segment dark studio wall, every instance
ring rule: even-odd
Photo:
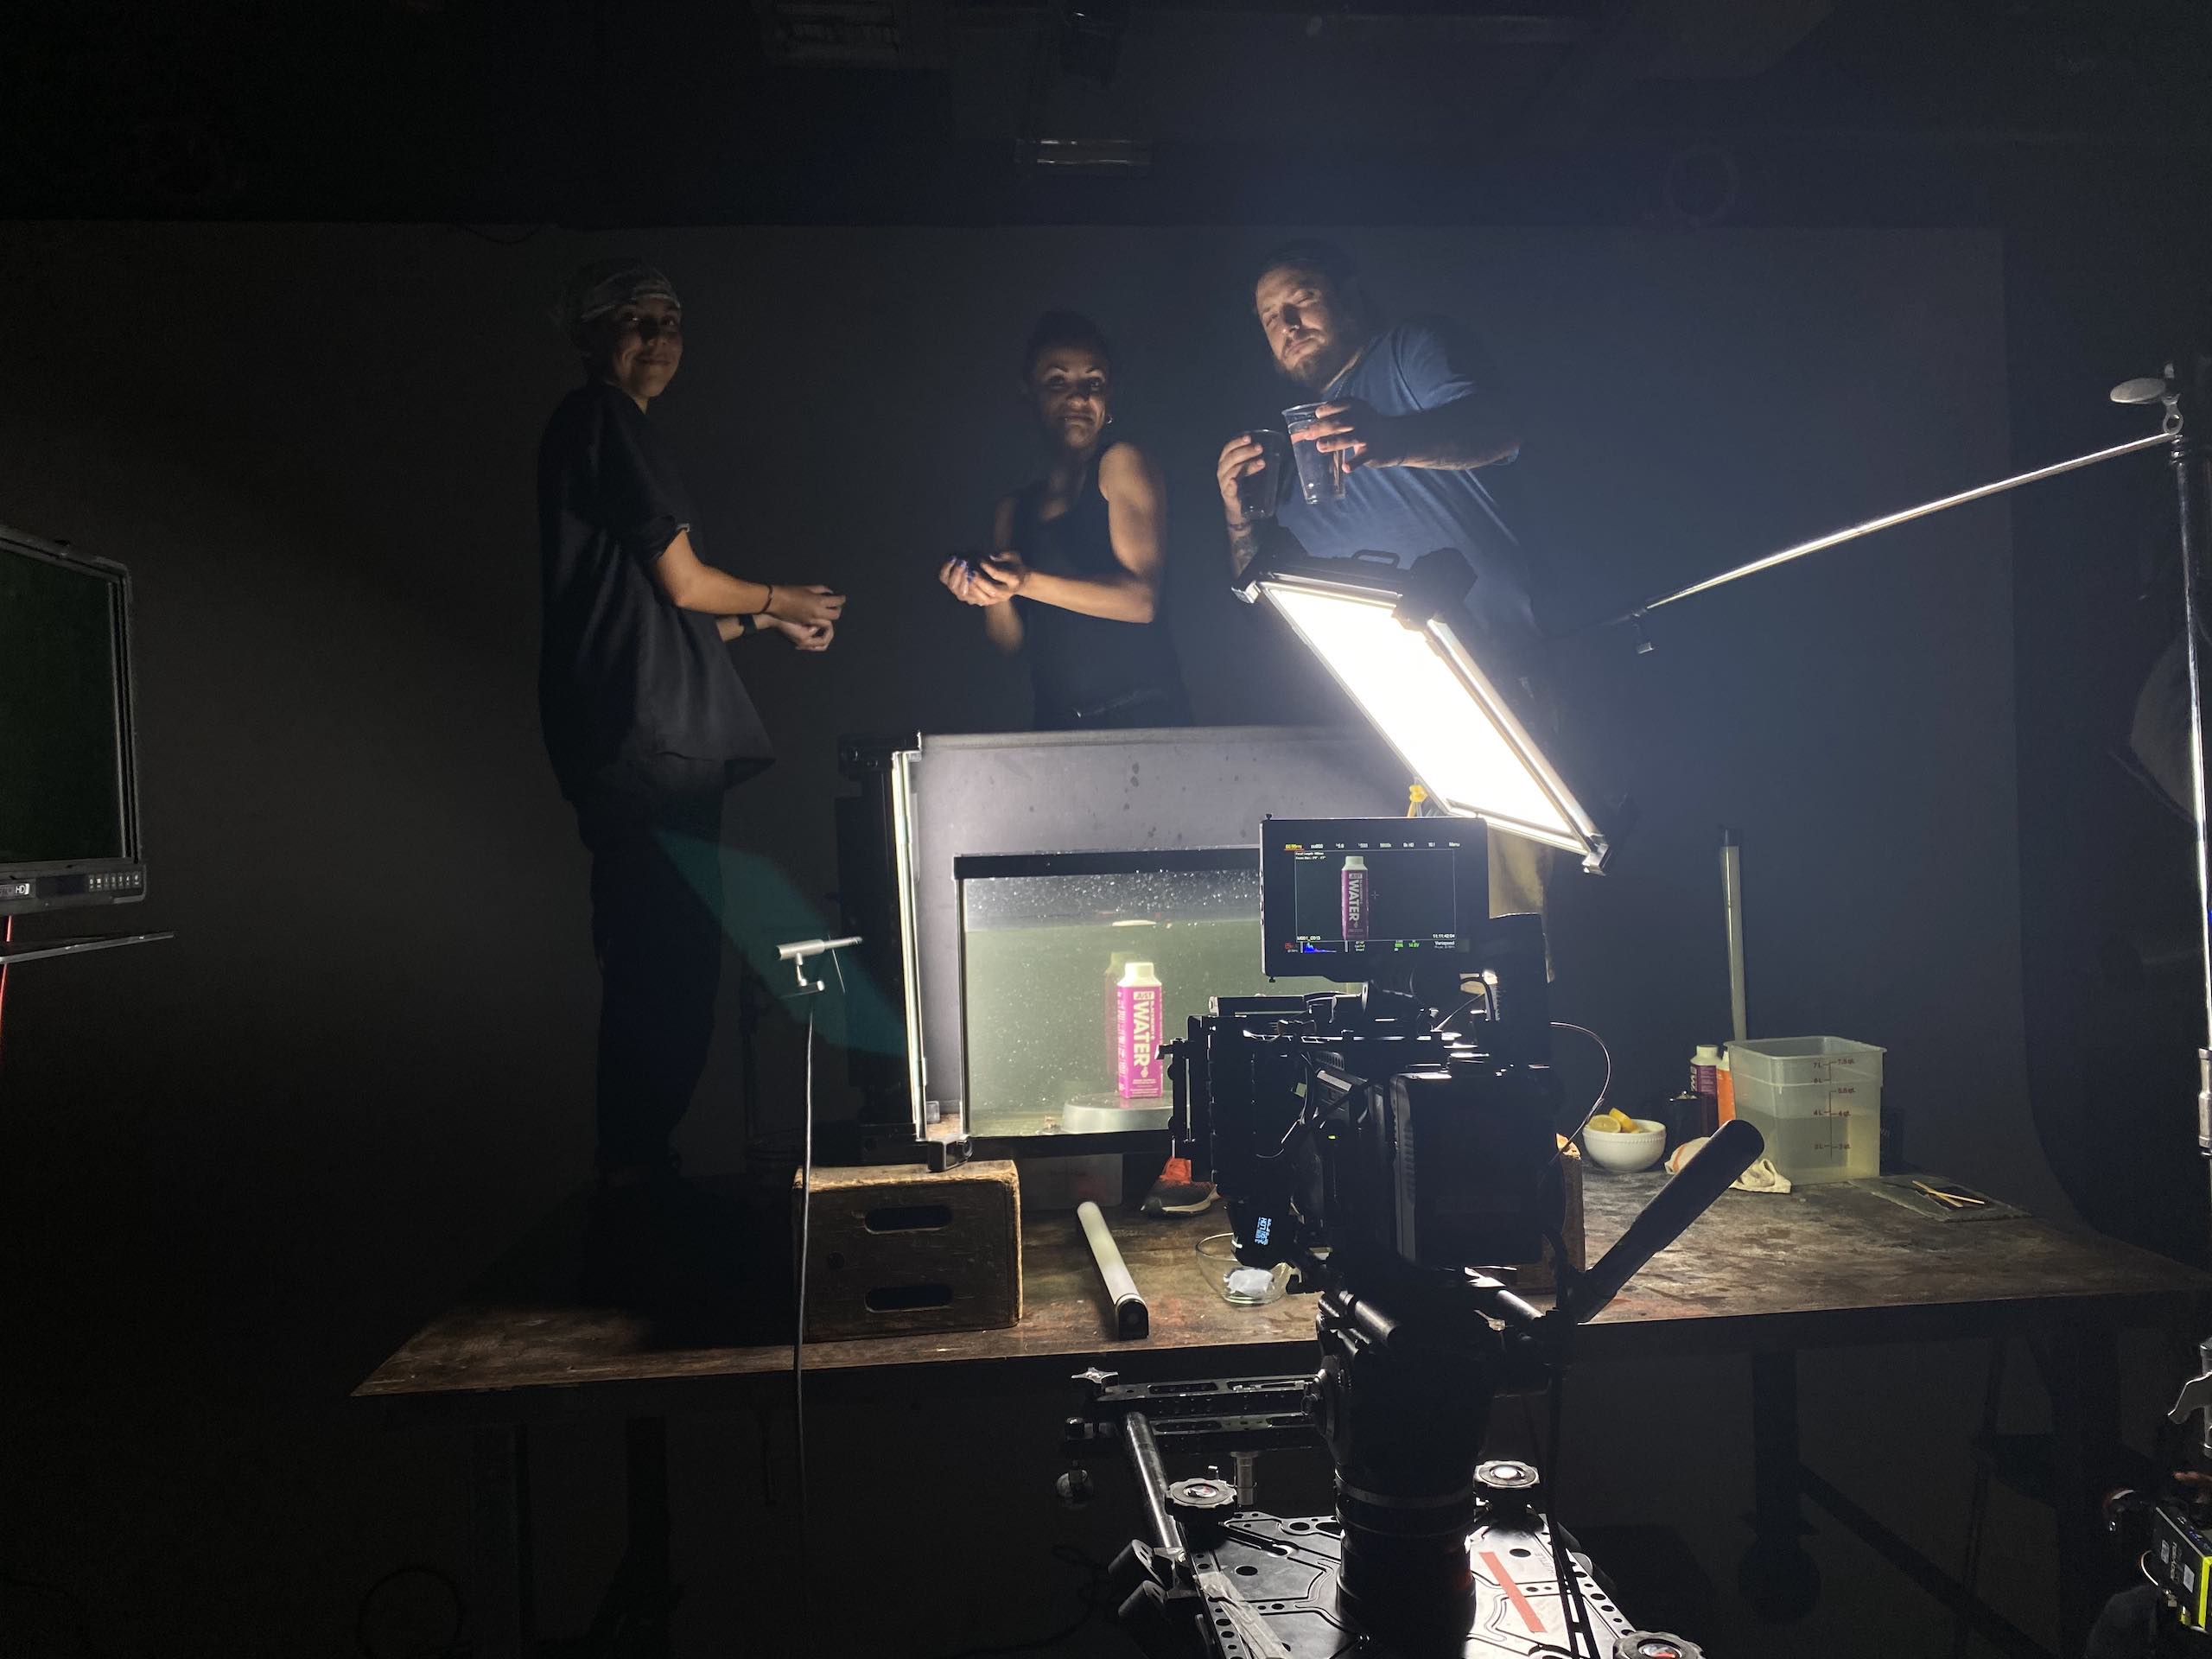
[[[38,226],[0,227],[0,520],[128,563],[137,577],[144,798],[154,896],[127,920],[177,931],[174,943],[20,970],[9,984],[0,1159],[9,1326],[31,1337],[35,1434],[10,1445],[11,1484],[72,1491],[87,1525],[130,1502],[121,1462],[166,1440],[145,1402],[172,1399],[211,1442],[311,1433],[359,1458],[337,1404],[362,1373],[587,1170],[593,978],[584,931],[583,859],[537,745],[531,450],[573,370],[543,309],[573,261],[619,248],[657,258],[688,301],[688,362],[662,409],[702,505],[703,552],[749,575],[833,582],[854,596],[836,649],[817,660],[752,640],[740,658],[785,756],[733,812],[730,929],[742,951],[818,929],[828,891],[836,736],[864,728],[988,729],[1020,721],[1027,691],[931,577],[1032,463],[1009,383],[1020,335],[1045,304],[1091,309],[1123,349],[1125,428],[1154,441],[1171,481],[1171,613],[1201,718],[1227,723],[1341,715],[1306,664],[1224,589],[1211,460],[1223,436],[1293,400],[1268,375],[1244,297],[1262,230],[718,230],[499,242],[445,228]],[[1643,659],[1611,637],[1573,645],[1568,718],[1608,792],[1634,796],[1641,816],[1611,876],[1567,882],[1557,899],[1558,1010],[1611,1041],[1624,1096],[1675,1084],[1692,1043],[1726,1034],[1714,825],[1746,831],[1753,1027],[1882,1042],[1916,1158],[2045,1211],[2060,1207],[2024,1103],[2007,512],[1977,507],[1682,607]],[[2003,291],[1995,238],[1978,232],[1371,231],[1351,237],[1395,310],[1446,309],[1475,325],[1525,400],[1529,447],[1514,480],[1559,577],[1554,620],[1576,619],[1812,532],[2003,472],[2008,461]],[[694,1168],[728,1167],[741,1143],[728,1041],[684,1136]],[[796,1084],[796,1028],[772,1015],[762,1032],[762,1125],[788,1122]],[[170,1449],[164,1503],[217,1480],[216,1452]],[[422,1492],[402,1483],[365,1528],[401,1535]],[[267,1509],[209,1520],[200,1550],[270,1524]]]

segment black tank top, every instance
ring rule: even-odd
[[[1178,725],[1189,723],[1187,701],[1170,637],[1160,613],[1148,624],[1133,624],[1087,616],[1017,596],[1012,602],[1019,607],[1035,694],[1037,727],[1041,729],[1122,725]],[[1053,520],[1039,517],[1045,486],[1042,480],[1019,492],[1014,498],[1014,545],[1033,569],[1058,575],[1088,578],[1112,575],[1123,570],[1111,547],[1108,505],[1098,487],[1095,459],[1067,512]]]

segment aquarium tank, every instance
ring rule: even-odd
[[[1017,1137],[1141,1131],[1166,1128],[1172,1095],[1153,1045],[1183,1035],[1189,1017],[1208,1012],[1211,998],[1338,989],[1322,980],[1289,976],[1269,982],[1263,970],[1260,868],[1256,848],[959,857],[955,863],[961,914],[962,999],[969,1132],[977,1136]]]

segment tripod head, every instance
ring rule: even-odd
[[[1495,1278],[1478,1271],[1421,1271],[1394,1255],[1360,1248],[1332,1254],[1316,1322],[1323,1361],[1308,1405],[1335,1468],[1338,1517],[1343,1528],[1343,1605],[1370,1629],[1419,1642],[1465,1635],[1472,1609],[1475,1575],[1466,1541],[1477,1522],[1479,1465],[1496,1395],[1547,1388],[1566,1366],[1570,1333],[1603,1309],[1645,1262],[1680,1236],[1764,1150],[1758,1131],[1741,1121],[1726,1123],[1588,1273],[1572,1276],[1561,1262],[1562,1287],[1553,1308],[1542,1313]]]

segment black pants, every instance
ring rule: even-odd
[[[722,938],[719,849],[723,797],[718,786],[704,791],[670,794],[595,789],[576,801],[580,830],[591,855],[592,938],[603,982],[596,1064],[597,1159],[601,1170],[664,1160],[671,1134],[687,1109],[708,1057],[721,967]]]

